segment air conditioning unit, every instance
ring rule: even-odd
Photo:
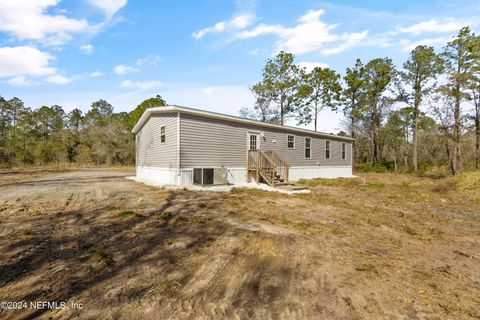
[[[228,184],[227,175],[227,168],[193,168],[193,184],[200,185],[217,185]]]

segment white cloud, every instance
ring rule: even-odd
[[[164,60],[160,57],[160,56],[152,54],[149,54],[143,58],[141,58],[137,59],[135,63],[138,67],[148,64],[156,66],[157,65]]]
[[[61,75],[53,75],[46,78],[46,81],[55,84],[59,84],[64,85],[69,83],[73,80],[71,79]]]
[[[113,69],[114,73],[121,75],[123,75],[134,72],[138,71],[139,69],[133,67],[120,64],[120,65],[115,66]]]
[[[205,95],[211,95],[220,91],[221,89],[221,87],[218,87],[212,86],[210,87],[206,87],[201,89],[200,92]]]
[[[297,64],[302,68],[306,68],[304,69],[308,72],[310,72],[316,67],[325,68],[329,68],[329,65],[325,63],[319,62],[312,62],[302,61]]]
[[[89,44],[85,44],[87,45],[82,45],[80,48],[80,50],[84,52],[84,53],[89,55],[90,54],[93,52],[93,45]]]
[[[90,72],[90,77],[100,77],[104,75],[104,73],[99,71],[95,71],[91,73]]]
[[[17,76],[8,80],[7,83],[13,86],[26,86],[30,85],[30,81],[25,77],[27,76]]]
[[[339,24],[327,24],[320,20],[320,16],[326,12],[322,9],[318,10],[309,10],[297,20],[298,23],[292,27],[286,27],[279,25],[261,24],[250,30],[241,31],[237,35],[237,39],[245,39],[270,34],[276,35],[279,39],[276,44],[276,50],[284,50],[292,53],[299,54],[320,50],[322,54],[334,54],[345,50],[360,43],[367,35],[367,30],[356,33],[345,33],[337,34],[332,32]],[[338,47],[330,48],[325,48],[325,44],[335,43]]]
[[[433,19],[415,24],[408,27],[402,27],[400,26],[396,28],[397,31],[403,33],[408,33],[416,35],[429,32],[440,33],[454,32],[460,30],[463,26],[474,24],[478,24],[478,19],[460,20],[453,18],[447,18],[442,21],[436,20],[438,19]]]
[[[20,46],[18,47],[0,47],[0,77],[34,76],[44,76],[53,75],[56,73],[56,69],[49,66],[50,61],[54,58],[49,54],[30,46]]]
[[[217,33],[229,30],[236,30],[243,29],[247,27],[252,24],[255,18],[254,14],[242,14],[238,15],[227,21],[222,21],[215,24],[215,25],[198,30],[192,33],[192,36],[197,39],[199,39],[210,33]]]
[[[90,26],[86,20],[69,18],[64,15],[53,15],[48,13],[48,9],[57,5],[60,0],[25,0],[5,1],[0,1],[0,31],[8,33],[13,35],[20,40],[33,40],[40,41],[45,44],[54,46],[63,44],[71,39],[71,33],[89,32],[95,28]]]
[[[124,88],[136,88],[141,90],[145,90],[150,89],[161,86],[163,83],[160,81],[151,81],[137,82],[133,82],[129,80],[126,80],[121,83],[121,87]]]
[[[48,53],[41,51],[36,48],[29,46],[19,46],[17,47],[0,47],[0,78],[6,77],[10,78],[7,83],[14,86],[24,86],[32,84],[31,78],[44,78],[45,81],[56,84],[67,84],[74,80],[58,74],[58,70],[50,66],[50,62],[55,58]]]
[[[91,5],[103,11],[104,13],[107,18],[111,18],[116,12],[122,8],[127,4],[127,0],[87,0]]]
[[[360,33],[343,34],[342,33],[341,38],[345,41],[336,47],[332,48],[326,48],[320,51],[324,55],[329,55],[336,54],[358,45],[364,40],[365,40],[368,34],[368,30],[366,30]]]
[[[242,14],[244,15],[239,15],[230,20],[229,24],[232,28],[241,29],[248,27],[253,21],[255,18],[255,16],[251,14]]]
[[[442,46],[446,43],[451,40],[451,37],[447,36],[443,36],[441,37],[431,38],[427,38],[419,40],[414,41],[406,39],[403,39],[399,41],[399,43],[402,47],[402,52],[407,52],[412,50],[416,47],[420,45],[434,46],[434,47],[438,46]]]

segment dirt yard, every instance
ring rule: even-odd
[[[121,169],[85,169],[63,172],[0,174],[0,297],[2,301],[66,302],[66,307],[23,308],[19,310],[0,310],[0,318],[85,319],[461,319],[480,318],[480,198],[475,191],[460,188],[448,179],[437,180],[390,174],[368,174],[364,185],[362,179],[309,181],[312,193],[291,196],[255,190],[234,190],[230,193],[171,191],[146,186],[124,178],[135,172]]]

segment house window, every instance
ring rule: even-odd
[[[344,160],[346,159],[346,143],[342,143],[341,156],[343,161]]]
[[[305,157],[306,159],[310,159],[311,157],[311,138],[309,137],[305,137]]]
[[[160,129],[160,137],[161,143],[165,143],[166,139],[166,133],[165,126],[162,126]]]
[[[326,140],[325,149],[325,157],[326,159],[330,159],[331,142],[332,141]]]
[[[287,135],[287,149],[294,149],[295,147],[295,136],[293,135]]]
[[[249,137],[249,150],[258,150],[258,135],[256,134],[250,134]]]

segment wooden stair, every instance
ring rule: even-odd
[[[265,151],[259,150],[249,150],[248,155],[247,168],[249,176],[253,173],[257,182],[266,182],[268,185],[273,187],[289,185],[288,181],[288,177],[290,164],[279,155],[279,154],[272,150]]]

